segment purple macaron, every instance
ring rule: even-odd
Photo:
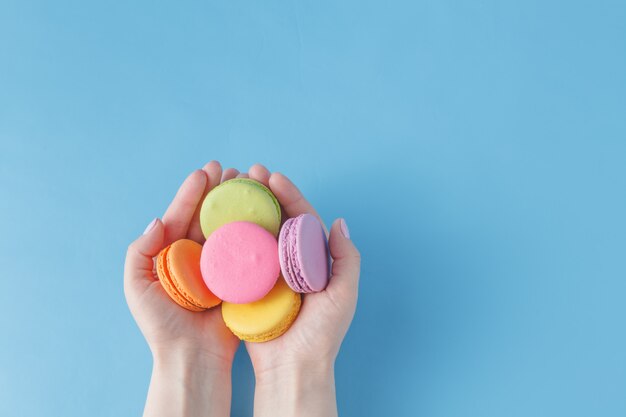
[[[288,219],[281,228],[278,244],[280,265],[283,276],[291,289],[299,293],[309,293],[323,291],[328,284],[330,273],[330,257],[326,235],[321,223],[313,214],[303,214],[297,217]]]

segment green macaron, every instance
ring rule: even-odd
[[[254,180],[243,178],[237,178],[223,182],[208,193],[203,202],[200,213],[200,222],[202,231],[206,239],[214,231],[221,226],[228,223],[238,221],[248,221],[259,225],[275,236],[279,233],[281,218],[281,209],[278,201],[272,192],[262,184]]]

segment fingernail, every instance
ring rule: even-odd
[[[345,221],[346,220],[342,218],[341,220],[340,218],[340,229],[342,233],[345,238],[350,239],[350,235],[349,230]]]
[[[157,222],[158,218],[156,218],[152,220],[146,228],[143,233],[143,235],[145,235],[151,231],[153,229]]]

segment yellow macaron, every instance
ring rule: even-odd
[[[233,333],[242,340],[253,342],[265,342],[277,338],[287,331],[296,318],[301,307],[301,294],[292,291],[281,276],[271,291],[262,299],[251,303],[243,304],[238,304],[222,302],[222,314],[224,322]]]

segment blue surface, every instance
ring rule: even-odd
[[[291,176],[328,221],[344,215],[364,258],[358,313],[337,361],[338,403],[342,416],[626,416],[626,280],[626,3],[617,1],[473,1],[379,2],[185,1],[166,5],[153,2],[3,1],[0,5],[0,263],[2,267],[0,298],[0,416],[101,416],[140,415],[152,367],[149,352],[124,303],[121,272],[126,247],[154,216],[161,215],[186,174],[213,158],[244,170],[258,160]],[[240,351],[235,364],[233,416],[251,415],[254,380],[247,355]]]

